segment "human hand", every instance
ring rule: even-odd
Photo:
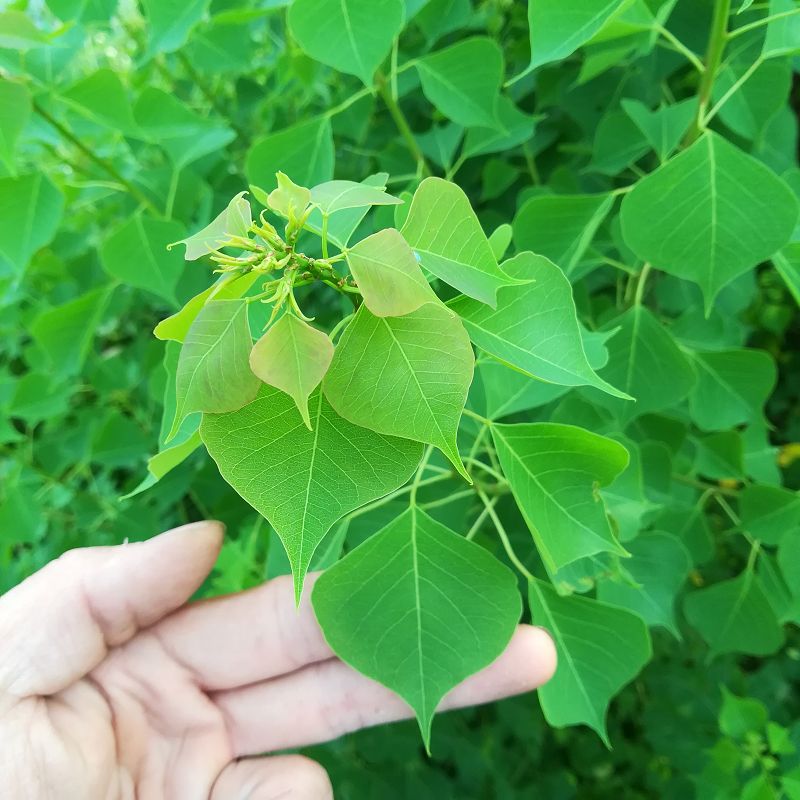
[[[314,762],[296,754],[247,759],[251,755],[324,741],[356,729],[410,716],[409,708],[396,695],[334,658],[314,618],[308,595],[314,576],[310,574],[301,607],[295,610],[291,578],[278,578],[248,592],[184,605],[212,568],[222,543],[223,528],[212,522],[183,526],[143,543],[70,551],[0,598],[0,770],[3,797],[12,800],[129,800],[265,800],[269,798],[327,798],[333,795],[326,772]],[[454,689],[443,701],[442,709],[480,703],[533,689],[552,676],[556,653],[547,633],[521,624],[505,652],[495,662]]]

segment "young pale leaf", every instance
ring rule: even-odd
[[[601,377],[636,399],[635,403],[614,403],[614,409],[621,420],[628,421],[643,414],[668,408],[678,403],[687,396],[695,384],[696,376],[691,363],[680,349],[671,334],[646,307],[637,304],[622,315],[609,322],[607,328],[619,330],[608,342],[609,360],[607,365],[599,371]]]
[[[10,271],[20,276],[25,270],[32,256],[40,248],[51,241],[56,232],[61,219],[64,203],[62,194],[43,173],[0,178],[0,277]]]
[[[341,210],[379,205],[400,205],[403,201],[386,193],[382,187],[372,186],[362,183],[345,180],[334,180],[317,185],[311,189],[311,199],[319,208],[322,213],[329,215]]]
[[[774,653],[784,644],[784,633],[764,592],[760,578],[749,567],[739,576],[693,592],[686,596],[684,603],[684,613],[689,623],[696,629],[711,648],[711,654],[737,653],[764,656]]]
[[[334,168],[334,153],[332,132],[329,117],[322,116],[266,135],[256,140],[247,153],[245,170],[248,181],[269,191],[277,186],[276,174],[282,170],[302,185],[311,185],[331,179]]]
[[[739,275],[771,256],[790,240],[798,215],[798,203],[789,187],[765,166],[714,133],[708,131],[689,148],[637,183],[622,202],[621,217],[624,240],[638,257],[657,268],[699,284],[704,294],[707,314],[720,289]]]
[[[550,259],[569,275],[574,270],[590,244],[598,228],[608,214],[614,199],[611,194],[596,195],[546,195],[530,197],[522,206],[513,220],[514,242],[518,250],[529,250]]]
[[[312,395],[310,403],[313,432],[307,429],[292,399],[285,392],[263,385],[257,397],[238,411],[227,414],[205,414],[201,427],[202,439],[224,478],[239,494],[270,522],[282,540],[291,564],[298,603],[306,571],[315,549],[332,525],[345,514],[398,488],[410,478],[420,461],[422,449],[418,443],[378,434],[350,423],[336,414],[319,392]]]
[[[530,37],[531,61],[528,71],[547,63],[564,59],[593,37],[609,19],[623,4],[625,0],[531,0],[528,5],[528,20]]]
[[[221,277],[219,281],[193,297],[176,313],[159,322],[154,329],[153,334],[160,340],[184,341],[191,325],[206,303],[212,299],[236,299],[244,296],[260,276],[255,272],[248,272],[231,280],[228,275]]]
[[[177,302],[175,290],[184,266],[184,260],[177,251],[168,252],[167,243],[179,239],[184,232],[183,226],[174,221],[152,218],[140,212],[133,215],[120,226],[113,230],[100,245],[100,258],[106,273],[132,286],[152,292],[175,306]]]
[[[247,314],[248,304],[242,300],[212,300],[203,307],[190,327],[181,351],[176,374],[176,408],[174,420],[167,441],[174,438],[187,414],[198,411],[218,413],[235,411],[253,399],[260,385],[258,378],[251,372],[248,361],[252,343]]]
[[[560,596],[550,585],[535,579],[529,585],[529,600],[533,622],[547,628],[554,640],[558,656],[558,666],[554,678],[537,691],[541,706],[549,725],[559,727],[584,723],[597,732],[606,745],[610,747],[605,719],[608,706],[614,695],[635,677],[651,657],[650,637],[645,623],[639,616],[624,609],[579,596]]]
[[[353,234],[369,211],[369,205],[341,210],[329,219],[326,232],[328,240],[341,249],[345,248]],[[367,177],[360,185],[381,190],[385,190],[388,173],[383,172]],[[307,219],[306,227],[321,236],[322,232],[322,215],[319,209],[314,208]],[[405,205],[397,205],[396,208],[403,209]]]
[[[30,92],[25,84],[3,79],[0,83],[0,163],[4,164],[13,175],[15,170],[14,159],[17,142],[32,112],[32,104]]]
[[[0,48],[24,51],[31,48],[36,48],[48,44],[50,38],[35,26],[27,14],[21,11],[12,10],[0,12]]]
[[[347,251],[347,263],[362,293],[366,307],[377,317],[401,316],[414,312],[426,303],[437,302],[438,299],[426,280],[412,250],[400,233],[394,229],[385,229],[359,242]]]
[[[497,103],[504,72],[503,53],[497,43],[486,37],[476,37],[460,41],[444,49],[426,56],[418,61],[417,65],[423,92],[430,102],[450,120],[465,127],[479,126],[497,129],[501,126],[497,116]]]
[[[426,748],[430,751],[430,733],[434,711],[446,693],[464,679],[491,663],[506,647],[520,618],[521,604],[514,575],[485,549],[464,539],[414,505],[324,573],[315,584],[312,597],[314,609],[327,642],[342,660],[399,694],[415,712]]]
[[[367,87],[372,86],[374,73],[389,53],[394,39],[402,30],[404,19],[404,5],[402,0],[294,0],[289,10],[289,24],[293,35],[304,52],[312,58],[337,70],[359,77]]]
[[[304,186],[296,185],[285,173],[278,171],[276,177],[278,187],[269,194],[267,201],[270,208],[277,213],[286,218],[299,218],[308,205],[311,199],[311,190]]]
[[[622,99],[621,104],[623,109],[644,135],[662,163],[676,149],[689,127],[696,112],[697,101],[693,98],[669,105],[665,105],[655,110],[650,110],[641,101],[630,99]]]
[[[256,342],[251,351],[249,361],[253,373],[264,382],[285,392],[293,398],[307,427],[311,429],[308,407],[308,398],[320,383],[328,369],[334,354],[334,347],[329,337],[292,314],[286,313]]]
[[[406,240],[419,256],[423,267],[442,280],[467,295],[495,308],[497,290],[502,286],[513,284],[515,280],[501,270],[480,224],[465,193],[456,185],[440,178],[431,177],[423,180],[414,195],[409,212],[401,232]]]
[[[633,584],[622,578],[601,580],[598,584],[597,596],[600,601],[627,609],[637,614],[650,626],[662,626],[680,640],[681,636],[675,614],[675,600],[690,571],[691,561],[688,551],[676,536],[658,530],[641,534],[626,545],[632,557],[624,566]]]
[[[551,423],[493,424],[491,431],[501,466],[546,567],[553,572],[573,561],[602,552],[627,554],[612,533],[602,500],[596,493],[596,486],[607,486],[621,473],[628,463],[628,452],[618,442],[575,426]]]
[[[347,420],[375,431],[431,444],[439,447],[462,475],[469,480],[460,458],[455,438],[473,374],[474,358],[468,336],[459,319],[443,305],[428,303],[412,313],[399,317],[378,318],[365,307],[361,307],[339,341],[333,361],[323,383],[324,392],[334,409]]]
[[[245,191],[236,195],[222,212],[208,225],[196,234],[168,245],[168,251],[178,244],[186,245],[185,260],[190,261],[195,260],[217,249],[231,235],[246,237],[252,222],[252,214],[249,201],[244,199]]]
[[[739,498],[739,511],[742,527],[754,537],[769,545],[778,546],[786,535],[800,528],[800,494],[780,487],[751,484],[743,489]]]
[[[705,431],[723,430],[750,423],[762,418],[764,405],[774,388],[778,374],[773,360],[766,351],[746,349],[735,349],[720,351],[699,351],[692,354],[697,376],[697,382],[689,397],[690,411],[692,419],[698,427]]]
[[[620,398],[630,398],[600,378],[589,365],[583,345],[569,282],[560,270],[546,258],[525,252],[518,255],[502,266],[509,275],[518,278],[527,277],[528,281],[499,290],[497,309],[493,310],[481,302],[462,296],[450,302],[450,308],[460,316],[473,342],[488,353],[536,378],[551,383],[571,386],[591,385]]]

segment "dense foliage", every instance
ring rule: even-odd
[[[800,246],[797,93],[800,47],[800,4],[789,0],[444,0],[17,0],[0,11],[0,477],[0,592],[70,547],[145,538],[172,524],[204,517],[227,522],[227,541],[205,593],[236,591],[291,570],[299,597],[307,569],[325,569],[312,594],[328,642],[345,661],[401,694],[419,719],[315,748],[342,797],[800,798],[800,354]],[[443,694],[500,654],[520,616],[550,630],[560,655],[557,675],[537,695],[432,719]]]

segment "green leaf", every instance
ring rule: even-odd
[[[622,111],[615,109],[604,115],[596,129],[592,149],[592,159],[586,170],[612,176],[618,174],[635,163],[646,154],[649,148],[647,139],[635,123]]]
[[[5,48],[22,51],[43,46],[49,42],[49,37],[37,28],[27,15],[21,11],[10,10],[0,12],[0,48]]]
[[[585,724],[597,732],[606,745],[610,746],[606,726],[606,713],[611,699],[638,674],[651,657],[650,639],[646,625],[638,615],[617,607],[579,596],[560,597],[550,585],[538,580],[529,583],[529,600],[533,622],[547,628],[554,640],[558,657],[558,668],[550,682],[539,688],[538,695],[546,719],[550,725],[557,727]]]
[[[483,548],[465,540],[414,505],[324,573],[316,583],[312,597],[315,612],[329,646],[348,664],[399,694],[415,711],[426,749],[430,750],[430,732],[434,711],[447,692],[470,675],[491,663],[505,649],[516,627],[522,609],[514,575]]]
[[[126,89],[117,73],[105,68],[96,71],[74,83],[59,96],[80,113],[95,123],[131,136],[141,136],[132,111],[131,101]]]
[[[512,240],[513,230],[511,225],[507,223],[503,223],[496,228],[488,238],[489,244],[495,258],[498,262],[503,258]]]
[[[334,180],[317,185],[311,189],[311,199],[320,209],[321,213],[330,215],[342,210],[380,205],[400,205],[403,201],[386,193],[383,188],[353,181],[339,180]]]
[[[112,290],[109,286],[102,286],[63,304],[40,313],[30,324],[30,334],[46,355],[55,373],[60,376],[72,375],[80,371],[96,331],[97,326],[109,300]]]
[[[624,0],[531,0],[528,5],[528,22],[530,35],[531,61],[528,71],[547,63],[564,59],[593,37],[608,20],[623,4]]]
[[[363,295],[364,303],[371,313],[378,317],[400,316],[414,312],[426,303],[438,302],[438,298],[428,284],[410,247],[400,233],[394,229],[385,229],[362,240],[347,250],[347,263]]]
[[[307,427],[311,429],[308,407],[308,398],[321,382],[329,367],[334,354],[334,347],[329,337],[292,314],[286,312],[254,345],[250,354],[249,361],[252,372],[265,383],[283,391],[293,398]]]
[[[623,99],[621,103],[623,109],[644,135],[661,162],[666,160],[678,146],[688,129],[696,112],[696,100],[690,99],[667,105],[663,105],[655,110],[650,110],[641,101],[630,99]]]
[[[330,179],[333,175],[334,159],[333,139],[329,118],[322,116],[266,135],[256,140],[247,153],[245,169],[248,182],[260,186],[269,191],[277,186],[276,173],[283,171],[301,185],[313,185]]]
[[[700,474],[715,480],[726,480],[739,479],[744,476],[743,451],[743,441],[741,435],[735,431],[723,431],[696,438],[695,468]]]
[[[210,0],[141,0],[147,23],[148,38],[147,45],[147,54],[151,56],[161,53],[169,53],[179,49],[185,44],[192,28],[202,19]]]
[[[31,115],[32,109],[32,102],[30,92],[24,84],[0,78],[0,161],[13,175],[14,171],[14,158],[17,142]]]
[[[762,51],[762,57],[769,58],[790,54],[796,54],[800,48],[800,16],[797,12],[796,4],[791,0],[769,0],[768,16],[791,12],[795,13],[774,20],[768,24]]]
[[[62,194],[41,171],[36,174],[0,178],[0,276],[9,273],[22,275],[34,253],[53,239],[61,219],[64,203]]]
[[[613,204],[613,194],[595,195],[542,195],[529,198],[521,207],[513,221],[514,243],[518,250],[530,250],[555,262],[566,274],[570,274],[580,261]]]
[[[751,567],[739,576],[690,593],[684,600],[684,612],[689,623],[694,626],[710,647],[712,656],[728,653],[741,653],[759,656],[769,655],[777,651],[785,641],[783,631],[762,588],[760,580]]]
[[[248,303],[242,300],[212,300],[206,304],[191,324],[181,351],[176,374],[176,413],[167,441],[173,439],[185,417],[190,413],[198,411],[220,413],[238,410],[255,397],[260,384],[259,380],[252,372],[248,363],[252,342],[248,321]]]
[[[496,310],[468,297],[458,297],[448,305],[461,317],[473,343],[485,351],[531,376],[547,382],[571,386],[592,385],[617,397],[626,398],[625,394],[599,378],[589,365],[583,345],[569,282],[560,270],[546,258],[529,253],[521,253],[503,265],[503,269],[513,277],[529,279],[524,283],[502,288],[498,294],[498,302]]]
[[[678,538],[668,533],[655,531],[642,534],[625,545],[632,557],[623,567],[635,583],[628,583],[621,579],[613,580],[607,579],[599,582],[597,597],[603,602],[625,608],[637,614],[650,626],[661,626],[671,632],[677,639],[681,638],[675,614],[675,600],[689,573],[691,566],[690,556]]]
[[[394,39],[402,29],[404,21],[404,5],[402,0],[294,0],[289,10],[289,24],[293,35],[302,49],[312,58],[345,73],[355,75],[367,86],[371,86],[376,70],[388,55]]]
[[[282,391],[263,385],[256,399],[234,413],[218,415],[205,414],[201,427],[201,437],[224,479],[273,526],[286,548],[294,576],[296,597],[299,601],[305,574],[315,549],[332,525],[345,514],[398,488],[411,477],[421,458],[421,446],[415,442],[384,436],[351,424],[336,414],[319,391],[312,396],[310,403],[313,432],[307,429],[292,399]]]
[[[608,486],[628,464],[628,454],[624,447],[615,441],[575,426],[551,423],[493,424],[491,431],[502,469],[546,567],[552,572],[581,558],[603,552],[627,554],[612,533],[602,500],[596,493],[596,486]]]
[[[497,115],[497,102],[504,73],[503,52],[495,41],[485,37],[474,37],[457,43],[419,59],[416,63],[423,91],[428,100],[447,118],[464,127],[479,126],[497,129],[500,125]]]
[[[785,282],[787,287],[794,298],[796,303],[800,306],[800,242],[788,245],[773,256],[773,264]]]
[[[607,365],[599,371],[600,377],[634,398],[636,403],[615,403],[614,408],[621,420],[627,421],[643,414],[668,408],[677,404],[688,395],[695,383],[696,377],[691,363],[679,348],[671,334],[646,307],[637,304],[608,323],[607,329],[618,329],[616,334],[608,341],[609,360]]]
[[[235,131],[220,121],[196,114],[174,96],[154,87],[147,87],[142,92],[134,107],[134,117],[145,137],[156,143],[168,154],[176,169],[181,169],[206,155],[220,151],[236,137]]]
[[[177,302],[175,290],[183,268],[183,258],[177,251],[169,252],[166,244],[180,238],[184,231],[181,225],[173,221],[152,218],[140,212],[133,215],[108,235],[100,244],[100,258],[107,273],[132,286],[152,292],[175,306]]]
[[[760,138],[773,117],[786,105],[792,82],[792,70],[787,60],[767,61],[759,65],[739,88],[727,97],[719,112],[720,119],[733,131],[741,136],[754,141]],[[736,84],[748,69],[752,68],[752,61],[748,60],[724,67],[715,79],[713,101],[718,103]]]
[[[800,528],[800,494],[779,487],[751,484],[743,489],[739,496],[739,511],[742,527],[754,537],[769,545],[776,546],[780,544],[784,536]]]
[[[667,272],[697,283],[703,289],[707,314],[719,290],[739,275],[771,256],[790,240],[798,215],[798,204],[791,190],[767,168],[714,133],[708,131],[689,148],[637,183],[622,202],[621,217],[624,240],[638,257]]]
[[[177,243],[186,245],[185,260],[190,261],[195,260],[219,248],[222,243],[232,235],[246,237],[252,222],[252,214],[249,201],[244,199],[245,191],[236,195],[222,212],[210,223],[200,231],[188,237],[168,245],[167,249],[171,250]]]
[[[532,117],[520,111],[508,97],[501,95],[497,98],[495,113],[497,121],[494,127],[471,127],[466,131],[462,152],[462,158],[470,158],[480,155],[492,153],[502,153],[529,141],[534,135],[539,117]]]
[[[777,372],[772,358],[765,351],[745,349],[734,349],[721,351],[695,351],[692,356],[697,375],[697,382],[689,397],[691,418],[698,427],[705,431],[723,430],[754,422],[762,418],[764,405],[775,387]]]
[[[487,239],[465,193],[456,185],[440,178],[425,178],[415,192],[408,215],[401,232],[406,240],[419,256],[423,267],[445,282],[467,295],[495,307],[497,289],[515,282],[500,269]]]
[[[765,731],[768,719],[768,712],[764,704],[753,698],[741,698],[734,695],[722,686],[722,703],[718,717],[720,732],[734,739],[743,740],[747,738],[747,734]]]
[[[180,342],[184,341],[191,325],[205,304],[211,299],[235,299],[243,296],[260,277],[258,273],[250,271],[231,280],[229,276],[224,276],[213,285],[193,297],[177,312],[158,323],[153,332],[158,339]]]
[[[323,384],[325,395],[337,413],[354,424],[361,425],[379,433],[407,438],[439,447],[460,473],[469,481],[458,452],[456,434],[473,374],[474,360],[468,336],[458,318],[441,304],[428,303],[416,311],[401,317],[375,317],[366,307],[361,307],[339,341],[334,358]]]

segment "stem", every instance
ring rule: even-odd
[[[639,276],[639,277],[634,298],[634,305],[638,306],[642,304],[644,293],[644,291],[649,274],[651,270],[651,265],[647,262],[643,268]]]
[[[706,68],[699,57],[685,45],[666,28],[662,25],[656,25],[654,29],[671,44],[672,44],[675,50],[686,57],[697,70],[700,74],[704,73]]]
[[[678,474],[672,474],[671,478],[676,481],[695,488],[702,491],[732,497],[738,496],[738,492],[733,489],[728,489],[715,484],[711,484],[686,476]]]
[[[328,242],[327,238],[328,220],[329,215],[326,213],[322,213],[321,239],[322,255],[324,259],[328,259]]]
[[[421,505],[421,508],[428,509],[439,507],[464,498],[474,496],[474,492],[473,489],[468,489],[461,491],[436,500],[430,501]]]
[[[421,477],[433,452],[433,446],[429,445],[426,449],[421,461],[419,465],[410,490],[409,504],[412,506],[416,504],[417,491],[421,483]]]
[[[533,574],[529,571],[518,557],[514,551],[504,527],[496,513],[492,502],[482,490],[478,490],[478,494],[485,507],[488,514],[492,521],[509,559],[521,574],[531,583],[534,579]]]
[[[412,491],[413,485],[409,484],[390,493],[379,499],[365,505],[347,515],[345,519],[351,519],[364,514],[368,513],[377,508],[387,504],[399,497]],[[452,478],[452,472],[445,474],[440,474],[430,478],[420,481],[417,485],[418,488],[446,480]]]
[[[705,60],[705,70],[702,75],[698,93],[698,106],[694,121],[685,142],[686,146],[692,144],[702,133],[704,129],[703,122],[727,40],[727,27],[730,14],[731,0],[716,0]]]
[[[462,413],[466,416],[474,419],[482,423],[483,425],[490,426],[492,425],[492,421],[489,419],[467,408],[464,408]]]
[[[792,10],[781,12],[768,16],[756,21],[742,26],[732,31],[728,34],[728,39],[731,40],[749,31],[767,24],[779,19],[800,14],[800,9],[792,9]]]
[[[412,130],[398,103],[393,96],[387,84],[385,76],[379,72],[376,76],[376,85],[381,96],[411,154],[417,162],[418,170],[425,174],[430,174],[430,169],[424,156],[415,138]]]
[[[477,518],[465,536],[466,540],[472,540],[480,529],[484,521],[489,516],[489,509],[484,506]],[[499,502],[499,497],[495,497],[490,500],[490,504],[492,508]]]
[[[335,340],[336,336],[350,321],[353,318],[354,314],[352,313],[343,318],[337,323],[329,334],[329,338],[333,341]]]
[[[763,56],[759,56],[723,95],[720,99],[705,116],[701,123],[706,126],[727,102],[735,92],[739,90],[742,86],[764,62]]]
[[[503,484],[507,483],[505,477],[500,473],[488,465],[478,459],[468,456],[463,457],[463,461],[474,465],[482,469],[497,480],[498,482]]]
[[[325,112],[324,116],[329,118],[342,112],[359,100],[368,95],[373,94],[374,90],[371,88],[365,88],[356,92],[337,106]]]
[[[38,104],[34,100],[33,107],[34,111],[51,125],[65,139],[73,144],[83,155],[110,175],[117,182],[134,198],[157,216],[161,216],[160,212],[153,203],[141,190],[128,180],[108,161],[97,155],[82,142],[70,131]]]

